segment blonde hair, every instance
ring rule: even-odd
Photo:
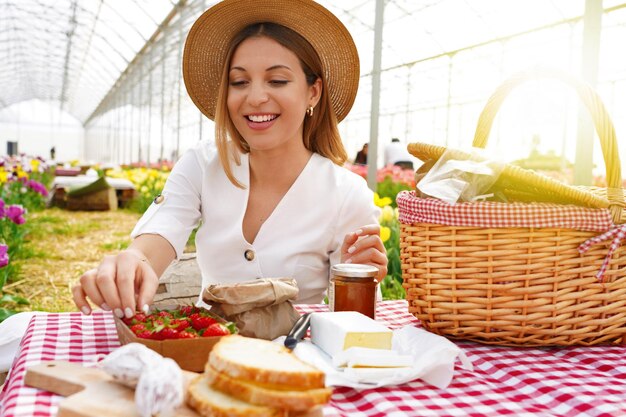
[[[321,60],[310,43],[296,32],[284,26],[269,22],[255,23],[245,28],[232,39],[222,73],[215,113],[215,134],[218,153],[224,172],[230,181],[237,187],[244,188],[242,184],[234,177],[231,167],[231,160],[239,166],[240,162],[239,154],[236,150],[242,153],[249,153],[250,149],[245,140],[236,129],[230,117],[227,106],[227,101],[229,82],[229,69],[231,60],[235,50],[244,40],[254,37],[266,37],[274,40],[294,53],[298,58],[300,62],[309,86],[313,85],[319,77],[322,82],[322,93],[319,101],[315,108],[313,116],[305,116],[303,128],[303,141],[305,148],[329,159],[336,164],[341,166],[347,159],[347,154],[339,135],[337,118],[333,108],[323,75]]]

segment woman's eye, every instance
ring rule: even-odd
[[[236,87],[245,85],[246,83],[246,81],[242,80],[233,80],[235,81],[230,81],[230,86]]]
[[[287,80],[272,80],[271,79],[270,84],[273,85],[279,86],[288,84],[290,82]]]

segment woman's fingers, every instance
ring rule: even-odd
[[[87,272],[81,276],[79,281],[80,289],[86,298],[91,301],[91,303],[101,308],[106,310],[110,310],[110,307],[106,304],[104,299],[99,290],[96,281],[98,270],[97,268],[91,270]]]
[[[100,307],[106,310],[107,308],[111,309],[118,318],[122,318],[124,315],[121,301],[119,295],[117,284],[118,260],[116,256],[106,256],[98,268],[95,280],[95,282],[99,292],[104,300],[105,305]],[[87,292],[87,296],[91,298],[91,294]]]
[[[142,262],[138,260],[136,256],[121,253],[117,258],[115,282],[119,296],[120,304],[120,311],[124,317],[130,318],[134,315],[137,307],[136,304],[136,292],[135,294],[137,276]]]
[[[82,284],[80,282],[75,285],[71,288],[73,300],[75,304],[82,313],[88,316],[92,311],[83,288]],[[95,279],[96,268],[91,270],[87,271],[81,277],[81,282],[85,276],[93,276]]]
[[[379,270],[378,278],[380,282],[387,274],[387,259],[385,247],[380,237],[380,227],[378,224],[364,225],[354,232],[346,235],[342,247],[342,262],[353,263],[368,264],[377,267]]]
[[[371,224],[362,226],[353,232],[346,234],[342,246],[342,259],[344,254],[350,253],[349,250],[358,240],[371,235],[380,235],[380,226],[377,224]]]
[[[141,270],[141,278],[139,282],[139,287],[137,293],[137,305],[142,311],[147,312],[148,307],[152,302],[154,295],[157,291],[159,279],[151,266],[146,263],[142,263],[140,266]]]

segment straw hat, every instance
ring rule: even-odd
[[[360,73],[358,55],[353,39],[344,25],[328,10],[312,0],[225,0],[216,4],[201,15],[192,26],[186,40],[183,57],[183,77],[189,96],[202,113],[212,120],[214,119],[220,79],[231,39],[244,28],[254,23],[265,22],[277,23],[293,30],[302,36],[313,46],[321,60],[325,85],[338,120],[344,119],[352,106],[357,92]]]

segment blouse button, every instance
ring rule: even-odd
[[[156,196],[153,201],[156,204],[160,204],[164,201],[165,197],[161,194],[160,194]]]
[[[253,250],[252,250],[249,249],[244,252],[244,256],[246,260],[250,261],[254,260],[255,254]]]

